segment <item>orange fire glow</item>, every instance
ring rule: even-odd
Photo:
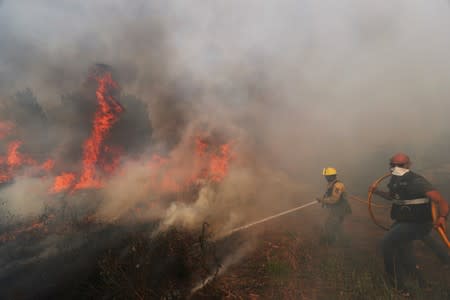
[[[102,188],[105,175],[116,174],[120,171],[122,152],[120,148],[107,145],[105,141],[124,109],[114,97],[114,93],[119,87],[112,77],[111,73],[104,73],[103,75],[95,78],[97,85],[96,93],[97,107],[92,123],[92,127],[90,135],[82,145],[83,158],[80,172],[62,172],[55,177],[53,185],[49,190],[50,193],[57,193],[69,190],[72,191],[89,188]],[[206,134],[200,134],[193,140],[191,152],[191,158],[186,161],[178,161],[170,157],[155,155],[151,158],[149,165],[152,171],[148,182],[159,191],[168,192],[178,192],[192,185],[196,185],[200,182],[221,182],[228,175],[230,162],[232,158],[232,147],[230,143],[212,143]],[[7,152],[4,156],[0,156],[0,183],[10,180],[15,176],[22,166],[26,165],[33,166],[36,173],[43,177],[43,171],[50,175],[55,166],[55,161],[51,159],[39,163],[21,152],[22,141],[18,139],[7,143]],[[10,135],[15,126],[12,122],[0,122],[0,139]]]
[[[106,141],[110,132],[124,110],[118,101],[114,97],[114,93],[119,87],[112,77],[111,73],[106,73],[99,77],[95,78],[97,85],[96,93],[97,107],[92,122],[92,126],[89,137],[79,146],[82,150],[82,162],[68,171],[60,167],[55,171],[55,161],[51,159],[43,160],[35,159],[24,153],[29,145],[24,141],[12,134],[15,126],[12,122],[0,122],[0,138],[3,144],[1,151],[5,151],[0,158],[0,183],[7,182],[19,175],[36,176],[41,178],[48,175],[55,176],[53,184],[48,191],[49,195],[65,192],[73,192],[80,189],[101,188],[104,184],[106,176],[120,173],[122,165],[123,149],[116,146],[110,146]],[[221,183],[229,173],[230,163],[234,157],[232,143],[212,141],[207,134],[200,134],[188,142],[186,154],[170,156],[153,155],[148,165],[152,171],[149,178],[145,178],[145,184],[149,186],[159,194],[163,195],[176,193],[194,190],[206,183]],[[47,230],[47,224],[42,221],[0,236],[0,242],[14,239],[19,234],[41,230]],[[22,168],[30,165],[33,168]],[[151,203],[143,203],[151,207]]]
[[[179,192],[187,188],[192,185],[196,185],[200,182],[214,182],[218,183],[224,180],[228,173],[229,169],[229,164],[232,158],[232,153],[231,144],[226,143],[218,146],[209,144],[205,139],[198,137],[195,140],[195,147],[192,158],[190,160],[190,165],[189,170],[180,170],[178,164],[169,157],[165,158],[158,155],[153,156],[150,163],[150,167],[155,171],[150,179],[152,187],[160,191],[169,193],[174,192]]]
[[[118,84],[113,80],[110,73],[105,73],[103,77],[96,78],[98,85],[96,92],[96,96],[98,103],[98,108],[95,114],[92,131],[90,137],[85,141],[83,149],[83,167],[79,181],[74,187],[74,189],[94,188],[98,188],[102,186],[101,181],[97,173],[97,164],[99,160],[104,140],[108,134],[112,126],[118,119],[119,114],[124,110],[119,103],[115,100],[112,94],[113,90],[118,88]]]
[[[216,155],[212,155],[209,166],[209,171],[211,180],[216,182],[220,182],[224,179],[228,172],[229,166],[229,162],[231,158],[231,152],[230,145],[228,144],[224,144],[220,146],[220,154]]]
[[[18,150],[22,143],[21,141],[13,141],[15,142],[11,142],[8,146],[7,163],[10,167],[16,167],[22,164],[23,163],[23,159],[22,155],[18,152]]]
[[[55,164],[54,160],[48,159],[48,160],[44,162],[44,163],[40,165],[40,168],[46,171],[49,171],[53,169],[55,165]]]
[[[104,145],[104,141],[115,122],[119,119],[119,115],[123,110],[122,106],[116,101],[112,94],[113,91],[118,88],[118,84],[112,78],[111,73],[106,73],[101,77],[96,78],[98,85],[96,92],[96,97],[98,106],[92,123],[93,127],[90,136],[85,142],[83,146],[83,159],[82,172],[77,183],[75,173],[64,173],[56,178],[51,191],[53,193],[61,192],[71,187],[75,190],[90,188],[99,188],[102,186],[101,177],[96,170],[101,165],[103,171],[110,174],[118,168],[120,160],[120,151]],[[109,155],[109,160],[107,161],[100,155],[105,153]]]
[[[50,190],[51,193],[58,193],[66,190],[70,188],[73,184],[74,181],[75,183],[76,175],[73,173],[63,173],[55,178],[54,184]]]
[[[29,166],[37,166],[37,162],[30,157],[21,153],[19,150],[22,144],[22,141],[16,140],[9,143],[7,147],[7,152],[6,157],[0,157],[0,183],[8,181],[12,179],[16,172],[20,167],[28,165]],[[40,168],[51,168],[51,163],[46,161]]]

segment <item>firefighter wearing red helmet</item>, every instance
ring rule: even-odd
[[[346,215],[351,214],[351,209],[345,194],[345,187],[343,183],[337,179],[337,170],[332,167],[323,168],[322,174],[327,182],[327,189],[323,196],[316,199],[322,204],[322,207],[329,209],[329,214],[325,222],[321,239],[321,241],[330,244],[334,243],[339,240],[344,240],[342,229],[342,224]]]
[[[413,254],[413,246],[412,244],[414,240],[426,240],[433,226],[431,210],[431,201],[437,204],[439,208],[439,217],[436,219],[435,226],[445,226],[446,221],[449,211],[449,207],[447,202],[437,190],[422,176],[410,170],[411,162],[409,156],[403,153],[398,153],[391,157],[389,164],[392,175],[387,186],[389,190],[388,192],[379,190],[372,186],[368,189],[386,199],[392,201],[391,214],[391,218],[395,221],[382,240],[382,251],[386,273],[391,284],[398,289],[405,295],[409,294],[408,290],[405,284],[406,277],[415,277],[423,287],[425,282],[416,264]]]

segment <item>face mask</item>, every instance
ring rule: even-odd
[[[394,167],[390,169],[392,174],[392,175],[397,176],[402,176],[411,170],[399,167]]]

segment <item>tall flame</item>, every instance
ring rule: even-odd
[[[97,106],[92,122],[91,133],[82,145],[82,163],[80,172],[61,172],[54,180],[53,186],[49,189],[49,193],[57,193],[65,191],[73,191],[81,189],[102,187],[105,174],[113,174],[118,172],[120,167],[122,150],[120,147],[108,145],[105,141],[124,109],[114,97],[114,93],[119,87],[112,77],[111,73],[107,72],[95,76],[95,80],[97,84],[96,94]],[[178,155],[165,157],[155,155],[151,158],[150,165],[152,172],[149,178],[148,182],[156,191],[166,193],[177,193],[198,185],[207,182],[221,182],[228,174],[230,161],[232,157],[231,143],[223,143],[216,141],[207,134],[200,134],[191,141],[182,157]],[[43,162],[37,162],[27,155],[20,152],[22,141],[17,139],[11,141],[7,144],[6,155],[0,157],[0,183],[11,180],[19,171],[24,172],[31,170],[33,176],[42,176],[54,170],[55,162],[50,159]],[[0,140],[10,135],[15,126],[12,122],[0,122]],[[22,165],[33,166],[29,169],[22,169]]]
[[[118,119],[120,114],[123,110],[122,106],[113,98],[112,91],[118,87],[118,85],[112,78],[111,73],[106,73],[101,77],[97,77],[98,87],[96,91],[96,96],[98,103],[98,108],[95,114],[92,131],[90,136],[84,144],[83,163],[83,167],[79,182],[75,185],[74,189],[91,188],[97,188],[102,186],[99,176],[96,173],[97,162],[98,162],[104,140],[113,125]]]

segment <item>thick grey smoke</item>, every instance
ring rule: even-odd
[[[258,146],[257,151],[270,155],[270,159],[291,172],[315,175],[322,165],[332,164],[345,169],[357,167],[357,162],[373,155],[381,148],[390,154],[400,149],[410,153],[420,162],[428,159],[427,151],[436,140],[447,136],[446,121],[449,70],[448,5],[445,1],[385,1],[374,3],[367,1],[247,1],[179,1],[135,1],[131,4],[123,1],[96,1],[88,4],[75,1],[4,1],[0,11],[0,84],[3,98],[25,87],[31,87],[45,106],[57,104],[57,96],[77,88],[82,83],[87,68],[94,62],[105,62],[118,69],[125,89],[154,104],[151,114],[156,129],[155,136],[177,129],[171,119],[174,115],[183,122],[202,116],[224,124],[237,123],[247,129]],[[185,115],[186,107],[194,106],[195,112]],[[173,105],[164,109],[167,101]]]
[[[148,103],[154,143],[167,151],[180,141],[193,120],[236,133],[243,156],[252,157],[255,165],[266,165],[275,172],[287,172],[293,179],[316,185],[322,166],[336,165],[343,175],[356,180],[367,171],[360,168],[363,162],[380,173],[389,154],[401,150],[410,153],[418,168],[427,168],[437,161],[447,161],[448,137],[447,119],[450,69],[448,4],[444,1],[385,1],[374,3],[367,1],[240,1],[178,1],[98,1],[90,3],[71,1],[5,1],[0,9],[0,92],[3,100],[26,87],[31,87],[46,112],[60,105],[60,95],[72,92],[82,85],[88,68],[94,63],[103,62],[113,66],[119,75],[123,91],[137,95]]]
[[[398,151],[410,153],[416,169],[423,170],[450,163],[450,130],[447,124],[450,90],[450,9],[446,1],[401,0],[397,1],[326,0],[320,1],[302,0],[201,1],[197,0],[139,1],[104,0],[85,2],[69,0],[60,1],[4,0],[0,5],[0,114],[8,116],[12,106],[6,106],[17,92],[29,87],[37,98],[46,116],[59,116],[55,123],[60,124],[78,114],[61,100],[61,94],[76,100],[89,68],[96,63],[107,63],[116,71],[123,93],[134,95],[143,101],[148,109],[152,132],[150,149],[136,144],[142,154],[163,153],[188,170],[190,165],[183,159],[189,151],[188,142],[199,128],[207,132],[217,130],[233,140],[240,163],[231,167],[229,177],[218,187],[205,186],[194,203],[170,202],[150,209],[146,214],[149,218],[165,217],[162,226],[173,224],[196,226],[205,220],[218,220],[223,229],[296,204],[303,199],[309,199],[322,188],[321,168],[334,165],[353,191],[364,192],[370,181],[385,172],[389,156]],[[99,217],[115,221],[149,195],[159,193],[140,184],[152,171],[144,167],[145,157],[137,155],[126,164],[125,171],[107,183],[97,212]],[[51,139],[70,143],[71,137],[84,140],[78,125],[65,125],[52,132]],[[21,196],[11,186],[8,194]],[[434,176],[439,187],[444,177]],[[58,148],[61,157],[67,153]]]

